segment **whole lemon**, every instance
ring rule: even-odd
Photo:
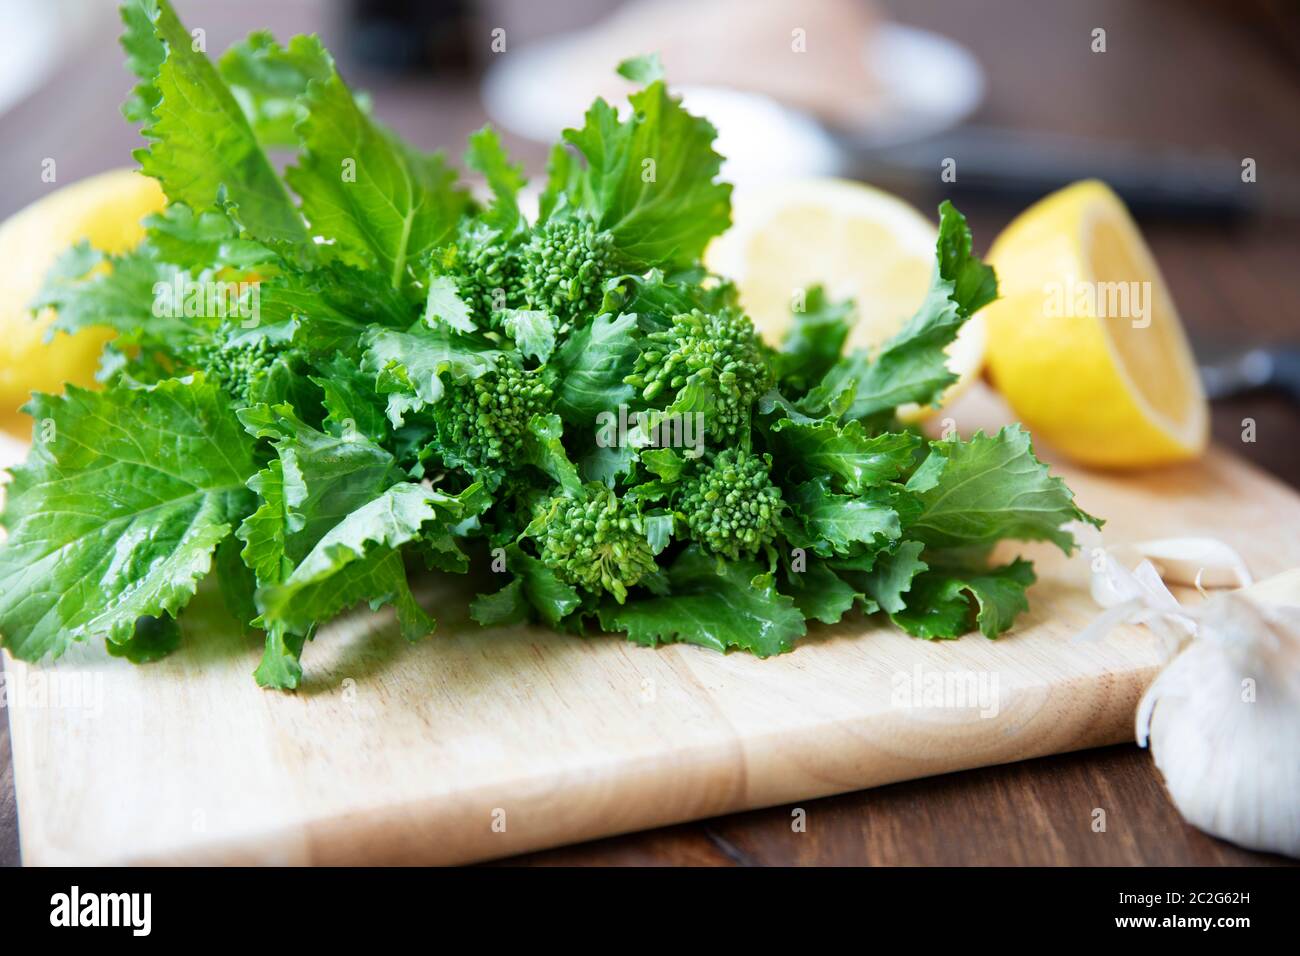
[[[30,434],[30,421],[18,411],[32,391],[61,392],[65,383],[92,385],[100,353],[111,332],[94,330],[71,336],[59,333],[48,343],[43,340],[55,315],[48,309],[35,316],[28,309],[52,263],[71,245],[83,239],[106,253],[120,253],[133,247],[144,238],[143,217],[162,209],[166,200],[157,182],[130,169],[118,169],[91,177],[53,191],[0,224],[0,428],[25,438]]]

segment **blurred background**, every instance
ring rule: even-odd
[[[811,174],[847,175],[887,188],[928,210],[949,195],[968,213],[980,249],[1025,205],[1071,180],[1098,175],[1117,189],[1139,218],[1181,311],[1213,397],[1215,438],[1300,486],[1300,352],[1300,187],[1300,3],[1282,0],[813,0],[175,0],[183,21],[201,29],[212,57],[253,29],[320,33],[352,85],[370,92],[375,114],[417,145],[458,153],[465,136],[489,120],[502,129],[510,151],[540,175],[548,142],[576,121],[595,92],[617,97],[626,88],[611,70],[625,56],[657,50],[690,105],[715,121],[730,177],[743,189],[765,181]],[[130,84],[117,43],[118,20],[111,0],[0,0],[0,219],[50,190],[40,176],[43,159],[56,158],[60,184],[127,163],[140,138],[117,111]],[[956,183],[942,180],[942,163],[951,156],[960,164]],[[1255,442],[1242,443],[1243,419],[1255,420]],[[1242,163],[1253,159],[1256,182],[1242,182]]]

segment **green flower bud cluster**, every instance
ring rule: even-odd
[[[689,480],[677,505],[679,513],[688,526],[691,537],[712,551],[736,561],[743,554],[750,555],[772,542],[780,532],[780,516],[784,505],[780,491],[770,480],[770,458],[745,453],[737,449],[730,449],[717,454],[697,476]]]
[[[625,601],[628,589],[656,571],[656,563],[638,515],[609,489],[602,487],[582,499],[560,497],[552,499],[548,506],[549,514],[539,545],[541,561],[563,580],[593,592],[608,591],[621,603]]]
[[[531,416],[549,411],[553,391],[536,372],[527,371],[510,361],[502,361],[496,369],[466,383],[454,385],[435,407],[435,420],[443,447],[456,449],[463,460],[472,466],[487,467],[499,466],[516,460],[521,453]]]
[[[482,326],[491,326],[494,314],[518,304],[521,280],[517,255],[492,233],[487,236],[464,234],[457,243],[444,247],[434,254],[434,268],[438,274],[448,276],[455,280],[458,294],[470,309],[473,316]]]
[[[209,379],[216,382],[238,405],[249,405],[249,392],[255,380],[269,368],[281,351],[262,337],[251,342],[236,344],[208,344],[196,347],[188,353],[189,360],[194,367],[204,372]]]
[[[772,376],[761,350],[757,335],[749,318],[737,310],[726,308],[715,314],[707,314],[697,309],[675,317],[669,329],[647,335],[650,344],[637,358],[633,373],[624,380],[640,389],[643,399],[650,402],[673,396],[693,377],[700,377],[713,387],[717,401],[706,427],[712,435],[730,439],[743,435],[749,426],[751,409],[754,401],[772,386]]]
[[[601,304],[603,282],[617,271],[612,236],[607,232],[597,231],[593,223],[586,220],[568,219],[549,222],[535,230],[521,251],[521,268],[524,297],[530,308],[546,311],[565,320],[572,320],[585,313],[594,312]]]

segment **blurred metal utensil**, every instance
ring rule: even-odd
[[[1139,218],[1147,216],[1190,221],[1230,221],[1259,213],[1288,218],[1300,218],[1300,190],[1284,177],[1271,177],[1268,185],[1242,181],[1241,159],[1233,156],[1015,129],[968,126],[919,142],[876,150],[858,140],[852,131],[837,130],[837,139],[850,153],[850,170],[861,178],[890,188],[932,188],[959,201],[963,195],[1000,200],[1022,207],[1072,182],[1089,178],[1105,179]],[[947,159],[956,176],[949,182],[940,178]]]
[[[1234,397],[1241,394],[1262,389],[1277,389],[1286,393],[1294,403],[1300,404],[1300,348],[1283,346],[1254,348],[1218,361],[1201,364],[1200,370],[1202,381],[1208,397],[1212,400]]]

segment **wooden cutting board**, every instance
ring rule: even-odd
[[[6,660],[22,852],[25,863],[454,863],[496,857],[595,837],[980,766],[1132,740],[1135,704],[1159,666],[1155,642],[1144,629],[1126,627],[1093,644],[1070,640],[1098,611],[1089,596],[1087,561],[1038,546],[1006,549],[1033,557],[1040,579],[1015,630],[994,643],[976,635],[931,644],[864,621],[814,627],[793,653],[765,661],[686,646],[644,650],[615,637],[576,638],[529,627],[483,631],[465,617],[466,586],[457,580],[419,595],[440,620],[438,633],[416,646],[402,641],[388,612],[355,614],[326,627],[305,652],[306,685],[294,695],[259,690],[250,677],[260,651],[233,632],[213,590],[202,591],[186,620],[186,647],[162,663],[136,667],[88,646],[37,668]],[[1216,536],[1238,549],[1257,578],[1300,565],[1300,496],[1222,450],[1214,450],[1199,464],[1125,477],[1059,467],[1085,509],[1107,518],[1107,545],[1192,534]],[[1001,414],[976,401],[955,420],[971,428]]]

